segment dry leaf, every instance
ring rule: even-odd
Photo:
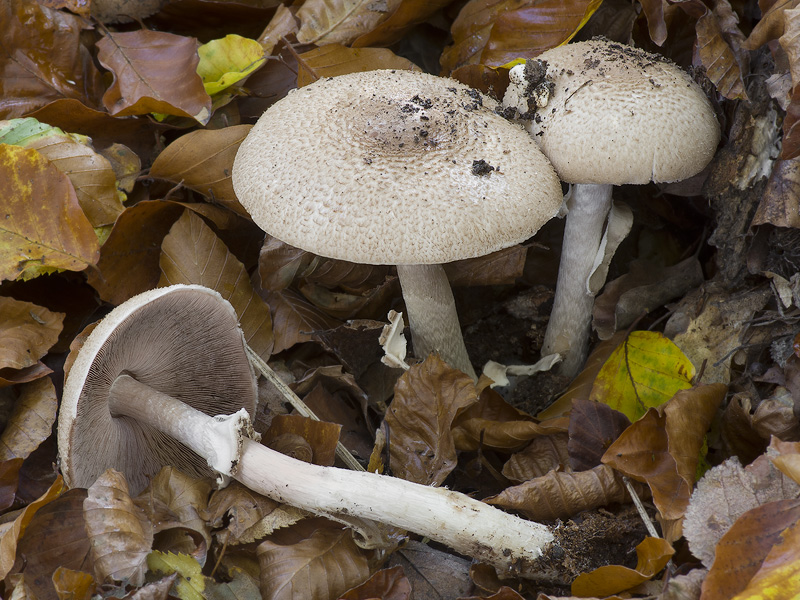
[[[0,347],[0,369],[22,369],[35,365],[57,341],[62,329],[65,314],[53,312],[41,306],[7,297],[0,297],[0,336],[4,342]]]
[[[451,431],[453,420],[458,412],[477,401],[477,393],[472,378],[457,370],[451,368],[436,355],[432,355],[420,364],[413,366],[400,377],[395,388],[395,395],[386,413],[384,423],[390,454],[390,468],[396,477],[428,485],[440,485],[456,466],[456,453]]]
[[[95,233],[80,207],[71,181],[37,151],[8,145],[0,145],[0,209],[6,216],[0,229],[0,279],[30,278],[62,269],[80,271],[97,261],[99,245]]]
[[[326,315],[294,291],[271,292],[262,290],[261,294],[269,305],[272,312],[273,330],[275,335],[273,353],[276,354],[298,343],[315,340],[316,331],[325,331],[339,326],[341,322]]]
[[[355,39],[352,43],[352,47],[389,46],[400,40],[406,32],[416,25],[425,22],[429,17],[450,4],[450,0],[404,0],[398,3],[393,2],[394,10],[387,19]]]
[[[252,288],[245,268],[227,248],[202,219],[190,211],[186,211],[172,227],[162,243],[162,253],[160,261],[162,276],[158,283],[160,287],[176,284],[201,284],[216,290],[232,305],[237,314],[245,338],[249,346],[264,360],[268,359],[273,349],[272,323],[269,308]]]
[[[527,255],[527,248],[521,245],[515,245],[508,248],[479,257],[447,263],[444,267],[449,281],[452,286],[503,285],[513,284],[522,277]]]
[[[605,465],[600,465],[590,470],[570,473],[552,471],[545,475],[508,488],[499,494],[486,499],[487,503],[519,512],[529,519],[537,522],[568,518],[582,511],[596,508],[614,503],[629,502],[629,495],[618,474],[611,468]]]
[[[384,69],[410,70],[419,71],[419,67],[409,60],[396,55],[391,50],[384,48],[350,48],[337,43],[330,43],[301,54],[299,64],[297,86],[302,87],[309,84],[320,78],[337,76],[350,73]]]
[[[147,568],[146,559],[153,542],[153,527],[144,514],[133,502],[128,492],[128,486],[123,474],[109,468],[88,490],[88,494],[83,504],[86,530],[89,536],[94,564],[95,574],[99,582],[116,581],[125,581],[137,587],[142,585]]]
[[[245,216],[249,216],[236,198],[231,181],[231,174],[234,158],[240,144],[252,127],[251,125],[238,125],[215,130],[196,130],[180,137],[161,152],[150,169],[150,176],[167,180],[176,184],[181,184],[203,195],[208,199]]]
[[[274,15],[257,40],[263,46],[265,55],[271,55],[281,38],[297,33],[299,27],[299,23],[294,15],[295,10],[291,9],[285,5],[281,4],[277,7]]]
[[[402,566],[397,566],[379,571],[362,584],[352,589],[340,596],[339,600],[370,600],[379,598],[383,600],[411,600],[413,592],[409,581],[405,576]]]
[[[514,483],[519,483],[543,476],[552,471],[563,471],[568,472],[572,471],[567,447],[569,436],[565,433],[535,437],[526,448],[512,455],[503,467],[502,474]]]
[[[94,578],[89,573],[68,569],[60,565],[52,574],[52,584],[60,600],[91,600],[95,593],[97,587]],[[42,595],[36,596],[41,599]]]
[[[631,423],[625,415],[603,403],[580,399],[574,399],[569,422],[569,464],[575,470],[579,471],[593,468],[601,463],[602,457],[610,446]]]
[[[709,568],[714,560],[717,543],[739,517],[752,508],[777,500],[796,498],[800,492],[799,486],[775,468],[766,456],[762,456],[744,469],[736,459],[729,459],[708,471],[698,483],[694,492],[684,520],[683,531],[693,554],[700,559]]]
[[[336,598],[345,591],[362,582],[370,575],[366,552],[357,547],[349,530],[323,519],[309,519],[290,529],[276,532],[271,539],[260,543],[257,550],[261,572],[261,593],[263,600],[293,600],[297,598]]]
[[[45,377],[19,386],[20,395],[0,437],[0,460],[6,460],[19,457],[25,459],[44,441],[51,435],[56,416],[58,401],[52,379]]]
[[[389,16],[401,0],[385,0],[381,3],[370,0],[306,0],[295,15],[302,23],[297,34],[298,41],[305,44],[315,44],[319,46],[330,44],[348,44],[363,34],[370,31]]]
[[[398,565],[402,566],[414,590],[414,598],[423,599],[432,599],[441,598],[442,590],[446,590],[450,597],[455,598],[467,595],[474,589],[469,576],[470,562],[460,557],[438,550],[418,541],[412,540],[390,557],[389,566]]]
[[[199,60],[196,40],[165,32],[141,30],[129,32],[106,32],[105,36],[96,44],[98,51],[98,61],[113,73],[114,81],[103,96],[103,104],[113,116],[141,115],[155,113],[193,118],[202,124],[207,123],[211,115],[211,101],[196,70]]]
[[[733,598],[733,600],[759,600],[764,597],[773,600],[790,600],[796,598],[800,595],[800,562],[798,552],[800,545],[800,523],[796,522],[785,529],[781,534],[781,541],[775,544],[769,552],[759,569],[742,592]]]
[[[773,464],[783,473],[789,477],[795,482],[800,484],[800,442],[785,442],[773,437],[770,444],[770,458]]]

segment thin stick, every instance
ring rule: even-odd
[[[260,375],[264,376],[284,397],[300,415],[316,421],[320,420],[315,414],[277,375],[257,353],[247,344],[246,349],[250,361]],[[337,442],[336,454],[351,470],[358,471],[365,471],[364,467],[360,464],[352,454],[341,442]]]

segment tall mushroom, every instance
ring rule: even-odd
[[[380,70],[323,79],[295,91],[266,110],[238,149],[232,173],[235,194],[257,224],[275,238],[319,255],[361,263],[397,265],[417,357],[436,350],[451,366],[476,376],[466,352],[451,290],[441,263],[484,255],[528,239],[557,212],[562,202],[561,188],[553,169],[523,129],[496,114],[497,102],[457,81],[417,72]]]
[[[503,104],[517,108],[526,127],[553,165],[562,181],[575,184],[570,197],[554,304],[543,345],[542,354],[560,353],[564,358],[559,368],[564,375],[575,376],[585,361],[594,296],[588,284],[610,206],[613,185],[679,181],[699,173],[713,157],[721,134],[712,108],[700,87],[680,68],[660,56],[601,38],[558,47],[542,53],[537,60],[513,67]]]
[[[267,448],[245,435],[256,400],[255,379],[248,361],[244,340],[233,308],[215,291],[196,285],[177,285],[137,295],[113,310],[92,331],[80,349],[66,379],[58,422],[58,443],[62,472],[68,485],[88,487],[109,467],[124,472],[133,493],[138,493],[163,465],[174,465],[192,474],[229,474],[255,491],[322,516],[347,515],[382,522],[419,533],[502,569],[527,568],[553,538],[547,527],[509,514],[459,493],[376,474],[308,464]]]

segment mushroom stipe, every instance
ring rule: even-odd
[[[417,484],[387,476],[308,464],[265,447],[247,435],[252,432],[248,415],[256,407],[256,385],[234,309],[217,292],[201,286],[177,285],[142,293],[114,309],[96,326],[80,349],[66,379],[58,426],[59,455],[64,478],[70,487],[88,487],[109,467],[125,473],[133,495],[141,491],[162,466],[173,465],[194,475],[228,474],[254,491],[321,516],[333,518],[358,517],[398,527],[433,539],[508,573],[533,576],[533,564],[554,538],[547,527],[515,516],[454,491]],[[203,364],[192,371],[195,362]]]

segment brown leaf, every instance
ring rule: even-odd
[[[172,227],[163,242],[160,262],[162,276],[158,283],[161,287],[178,283],[204,285],[217,291],[230,302],[236,312],[247,343],[258,355],[267,360],[273,349],[272,323],[269,308],[252,288],[245,268],[219,239],[203,220],[192,212],[186,211]]]
[[[0,297],[0,337],[4,341],[0,347],[0,369],[21,369],[36,365],[39,358],[43,357],[56,342],[62,330],[65,314],[53,312],[41,306],[7,297]]]
[[[749,54],[743,49],[744,37],[737,27],[738,20],[727,2],[716,2],[713,10],[707,10],[705,14],[699,18],[696,25],[697,41],[697,52],[702,64],[706,70],[706,75],[723,97],[730,99],[748,99],[743,82],[749,71]]]
[[[763,438],[753,429],[751,409],[752,405],[748,393],[739,393],[733,395],[730,399],[722,414],[720,429],[723,447],[727,456],[737,456],[743,464],[748,464],[753,461],[766,450],[768,440]]]
[[[752,427],[763,439],[768,440],[773,436],[782,440],[795,440],[800,439],[800,424],[794,411],[795,401],[787,388],[777,387],[771,396],[763,399],[758,405],[752,417]]]
[[[386,0],[382,3],[365,0],[306,0],[295,14],[301,23],[297,36],[298,41],[305,44],[311,43],[321,46],[332,44],[348,44],[364,33],[369,32],[390,15],[401,0]]]
[[[596,0],[540,0],[535,2],[528,0],[471,0],[462,9],[452,26],[453,45],[445,49],[440,60],[443,70],[448,73],[463,65],[479,63],[490,66],[500,66],[518,58],[533,58],[544,51],[568,41],[601,3]]]
[[[369,576],[367,553],[356,546],[350,530],[322,519],[305,520],[289,530],[278,531],[271,539],[260,543],[257,550],[260,565],[261,591],[263,600],[293,600],[297,598],[336,598],[345,591],[362,582]]]
[[[0,460],[6,460],[17,457],[25,459],[45,440],[51,435],[56,416],[58,401],[55,388],[50,378],[45,377],[19,386],[20,396],[15,403],[13,411],[6,423],[5,428],[0,436]]]
[[[504,450],[519,450],[528,442],[538,436],[552,434],[558,431],[536,422],[532,417],[508,404],[499,393],[487,387],[481,393],[479,401],[460,413],[454,424],[453,434],[457,450],[475,451],[482,446]]]
[[[95,593],[97,585],[92,576],[88,573],[81,571],[77,571],[60,566],[52,573],[52,583],[59,600],[91,600]],[[42,600],[42,595],[37,595],[38,600]]]
[[[613,409],[603,402],[594,402],[587,399],[574,399],[569,422],[569,463],[574,470],[579,471],[590,469],[601,463],[601,459],[609,447],[630,424],[630,420],[622,413]]]
[[[412,596],[411,582],[406,578],[402,566],[397,566],[378,571],[362,584],[352,589],[340,596],[339,600],[371,600],[379,598],[383,600],[411,600]]]
[[[341,322],[325,314],[292,290],[286,290],[279,292],[262,291],[262,296],[269,305],[272,312],[273,330],[275,338],[273,352],[276,354],[296,344],[315,340],[315,332],[336,328]]]
[[[300,69],[298,69],[298,87],[302,87],[311,83],[322,77],[331,77],[350,73],[384,69],[410,70],[419,71],[419,67],[408,59],[398,56],[388,49],[384,48],[351,48],[335,43],[331,43],[309,51],[300,55]]]
[[[693,555],[701,559],[705,567],[710,567],[714,560],[717,544],[738,518],[752,508],[778,500],[796,498],[800,491],[800,487],[776,468],[766,456],[762,456],[744,469],[736,459],[730,459],[708,471],[698,483],[684,518],[683,531]]]
[[[721,538],[716,549],[716,556],[702,587],[704,600],[727,600],[743,590],[759,568],[773,546],[780,542],[780,535],[788,527],[800,520],[800,499],[795,498],[777,501],[753,508],[742,515]]]
[[[14,458],[0,462],[0,510],[4,511],[13,505],[15,500],[19,482],[19,471],[23,464],[23,458]]]
[[[285,243],[267,234],[259,254],[258,269],[261,287],[265,290],[273,292],[278,292],[289,287],[299,273],[304,272],[310,263],[314,261],[315,255]]]
[[[745,48],[752,50],[756,49],[772,40],[778,39],[784,34],[785,28],[785,17],[784,12],[789,9],[795,9],[799,3],[798,0],[778,0],[770,5],[768,9],[764,11],[761,18],[756,24],[744,44]]]
[[[783,125],[783,139],[780,159],[785,160],[790,160],[800,156],[800,86],[795,86],[792,92],[786,116]]]
[[[53,372],[50,368],[40,361],[29,367],[19,370],[5,369],[0,371],[0,388],[18,384],[25,383],[41,378]]]
[[[18,554],[25,557],[24,572],[26,580],[39,600],[55,599],[53,592],[54,575],[59,569],[92,572],[92,563],[90,553],[90,542],[84,526],[83,503],[87,495],[86,490],[78,488],[69,490],[42,507],[33,517],[19,543]]]
[[[523,450],[512,455],[503,467],[502,474],[514,483],[519,483],[543,476],[552,471],[572,471],[567,448],[569,436],[565,433],[535,437]]]
[[[86,531],[90,540],[95,573],[99,582],[116,581],[126,581],[137,587],[142,585],[147,567],[146,558],[152,547],[153,539],[153,527],[142,511],[133,502],[128,492],[128,486],[123,474],[109,468],[88,490],[88,494],[83,504]]]
[[[59,496],[65,490],[65,484],[59,475],[56,480],[41,497],[24,508],[14,520],[10,527],[7,527],[0,532],[0,578],[4,579],[14,565],[18,542],[30,524],[37,511]]]
[[[284,436],[296,436],[305,441],[310,451],[309,462],[323,466],[332,466],[335,462],[337,442],[338,442],[341,425],[329,422],[318,421],[297,415],[275,415],[268,430],[262,437],[262,443],[274,449],[284,452],[272,443]]]
[[[0,148],[0,213],[5,216],[0,227],[0,279],[29,278],[61,269],[79,271],[96,262],[99,254],[99,245],[93,229],[81,210],[70,180],[37,151],[3,144]]]
[[[766,188],[753,218],[753,226],[768,223],[777,227],[800,228],[800,158],[795,157],[786,160],[780,159],[775,162],[769,177]],[[786,138],[792,134],[790,127],[784,131],[783,148],[789,142],[791,146],[796,146],[800,151],[800,141],[790,140]],[[795,139],[800,135],[800,127],[796,130]],[[790,148],[787,154],[793,154],[796,152]]]
[[[517,245],[483,256],[444,264],[446,274],[452,286],[503,285],[514,284],[518,278],[522,277],[527,253],[527,248],[521,245]]]
[[[567,518],[580,512],[614,503],[623,503],[629,500],[628,493],[621,481],[619,474],[606,465],[600,465],[590,470],[570,473],[552,471],[545,475],[508,488],[499,494],[486,499],[487,503],[519,512],[529,519],[535,521],[544,521]]]
[[[236,198],[231,181],[231,173],[234,159],[240,143],[251,129],[252,125],[238,125],[214,130],[196,130],[180,137],[161,152],[154,162],[150,170],[150,176],[181,184],[242,215],[250,217],[246,210],[241,206]]]
[[[800,546],[800,523],[796,522],[785,529],[781,534],[781,541],[772,547],[758,570],[742,593],[742,598],[770,598],[776,600],[792,600],[800,594],[800,558],[797,553]]]
[[[639,0],[647,21],[649,34],[652,41],[659,46],[663,44],[667,37],[667,28],[664,16],[664,3],[660,0]]]
[[[72,183],[83,212],[95,228],[113,224],[124,209],[121,196],[117,188],[116,176],[109,161],[88,146],[65,135],[53,135],[38,139],[25,146],[37,150],[55,166],[58,170],[67,175]]]
[[[132,149],[143,162],[150,164],[158,137],[157,133],[166,127],[146,119],[132,119],[111,117],[107,112],[91,109],[75,99],[58,99],[27,115],[43,122],[63,130],[88,136],[92,139],[93,145],[98,148],[106,148],[115,143],[121,143]]]
[[[352,43],[352,47],[389,46],[402,39],[407,32],[416,25],[424,22],[432,15],[450,4],[450,0],[404,0],[398,3],[392,3],[394,8],[389,17],[377,26],[359,36]],[[387,2],[387,10],[389,6]]]
[[[384,422],[390,453],[390,467],[394,476],[426,485],[440,485],[455,467],[457,460],[451,429],[455,417],[458,412],[477,401],[477,393],[472,378],[450,367],[436,355],[431,355],[421,363],[412,367],[401,376],[396,385],[394,398],[387,410]]]
[[[603,457],[603,463],[637,480],[646,482],[651,489],[656,506],[665,520],[681,519],[687,507],[694,481],[697,464],[706,433],[718,406],[724,397],[727,387],[721,384],[711,384],[677,392],[672,399],[657,409],[649,409],[645,416],[625,430],[609,448]]]
[[[770,444],[771,453],[770,457],[774,465],[795,482],[800,484],[800,442],[785,442],[773,437]]]
[[[611,565],[599,567],[591,572],[581,574],[573,581],[571,590],[574,595],[581,597],[593,596],[604,597],[626,591],[651,579],[666,566],[675,551],[670,544],[661,538],[653,537],[647,537],[636,547],[637,559],[637,565],[634,570],[620,565]]]
[[[297,33],[300,24],[294,14],[297,11],[280,3],[268,24],[256,40],[263,46],[266,56],[269,56],[282,38]]]
[[[616,331],[627,329],[640,317],[672,300],[682,297],[690,290],[702,284],[704,280],[702,268],[696,257],[692,256],[672,266],[662,267],[646,259],[635,259],[629,263],[629,271],[613,281],[606,283],[602,293],[595,299],[592,325],[601,340],[609,339]]]
[[[454,598],[464,596],[473,591],[473,585],[470,579],[469,562],[463,558],[437,549],[416,540],[411,540],[405,546],[390,557],[389,566],[398,565],[403,567],[414,591],[414,599],[436,599],[443,598],[442,591],[446,590],[445,598]]]
[[[0,96],[0,119],[20,117],[59,98],[72,98],[94,107],[101,92],[100,76],[92,61],[90,53],[80,42],[81,31],[85,26],[86,21],[64,11],[54,10],[26,0],[8,0],[0,4],[0,29],[3,33],[3,43],[0,48],[0,86],[3,92]]]
[[[103,104],[113,116],[122,116],[158,113],[193,118],[204,125],[210,119],[211,101],[196,70],[199,59],[196,39],[159,31],[141,30],[130,32],[108,32],[97,44],[99,62],[113,73],[114,81],[103,96]]]
[[[88,271],[88,282],[98,293],[101,299],[115,306],[136,295],[157,286],[160,275],[159,261],[161,253],[161,243],[174,223],[184,211],[183,207],[175,203],[156,200],[140,202],[124,211],[115,224],[108,238],[101,248],[97,269]]]

